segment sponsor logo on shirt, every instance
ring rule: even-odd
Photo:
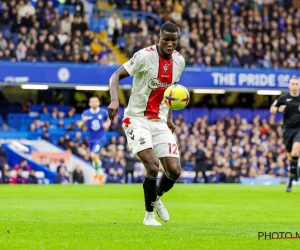
[[[157,78],[153,78],[153,77],[149,80],[148,85],[148,87],[151,89],[156,89],[162,87],[166,88],[171,85],[166,83],[161,83],[159,79]]]

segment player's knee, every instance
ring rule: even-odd
[[[298,157],[300,152],[300,142],[295,142],[293,145],[291,155],[293,157]]]
[[[147,175],[148,173],[151,177],[152,176],[156,177],[158,175],[159,169],[159,162],[153,159],[150,159],[144,162],[145,167],[147,170]]]
[[[180,177],[181,173],[181,171],[180,167],[180,166],[173,169],[170,170],[168,174],[169,176],[169,178],[173,179],[171,180],[176,180]]]

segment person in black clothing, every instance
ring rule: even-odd
[[[2,143],[0,140],[0,169],[2,176],[2,182],[5,183],[5,167],[4,169],[6,162],[7,164],[7,157],[6,150],[2,147]]]
[[[205,182],[207,182],[207,178],[205,174],[206,168],[206,160],[207,158],[205,152],[203,150],[203,144],[199,144],[197,150],[193,155],[195,163],[195,173],[196,173],[195,177],[194,182],[197,183],[197,180],[198,172],[202,172]]]
[[[83,173],[79,165],[78,164],[74,170],[73,175],[73,183],[78,184],[83,184],[84,182],[84,178]]]
[[[291,176],[287,184],[286,191],[291,192],[293,180],[297,181],[299,176],[298,162],[300,150],[300,96],[299,81],[298,77],[291,77],[289,84],[289,93],[283,93],[279,98],[275,100],[270,109],[271,113],[275,114],[278,112],[283,112],[283,135],[284,143],[286,147],[287,155],[290,162],[290,172]]]
[[[125,174],[125,182],[128,183],[128,177],[130,173],[131,175],[132,183],[134,183],[134,179],[133,175],[134,171],[134,166],[137,161],[137,157],[136,159],[135,157],[128,146],[127,144],[125,154],[126,165]]]
[[[61,172],[60,171],[60,168],[64,168],[66,173],[67,171],[67,167],[65,163],[64,159],[60,159],[60,165],[57,166],[57,173]]]
[[[38,184],[38,180],[36,176],[35,175],[35,171],[33,170],[31,170],[29,175],[27,179],[27,184]]]

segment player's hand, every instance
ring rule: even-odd
[[[110,105],[108,107],[108,112],[110,120],[113,121],[114,118],[118,111],[119,105],[119,101],[111,101]]]
[[[171,119],[168,119],[167,124],[167,125],[173,134],[173,132],[174,132],[176,127],[174,123]]]
[[[82,119],[82,120],[84,123],[88,121],[89,119],[89,117],[88,116],[84,116]]]
[[[286,107],[286,105],[282,105],[278,108],[278,112],[284,112]]]

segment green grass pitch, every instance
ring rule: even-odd
[[[144,216],[144,205],[142,185],[108,185],[98,186],[48,185],[28,186],[24,185],[14,186],[0,185],[0,250],[11,249],[53,249],[57,250],[70,249],[100,249],[164,249],[263,249],[300,249],[300,239],[270,240],[258,240],[258,232],[285,232],[300,233],[300,187],[295,186],[292,193],[286,193],[284,185],[272,186],[218,185],[186,185],[178,184],[168,193],[162,199],[170,213],[170,220],[161,227],[147,227],[142,224]]]

